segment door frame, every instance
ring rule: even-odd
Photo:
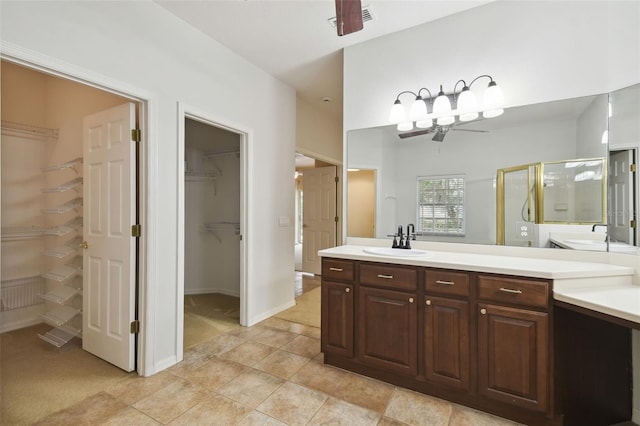
[[[138,194],[140,211],[138,212],[143,233],[139,239],[137,312],[141,325],[136,342],[136,370],[139,375],[148,376],[156,372],[152,332],[147,329],[148,325],[157,323],[155,316],[155,306],[156,292],[154,288],[149,286],[148,282],[153,281],[158,248],[156,233],[156,217],[149,211],[149,205],[153,205],[159,193],[158,179],[150,179],[150,176],[158,176],[158,168],[153,159],[157,158],[156,127],[151,124],[158,122],[158,102],[155,95],[115,79],[109,78],[94,71],[79,67],[38,52],[33,51],[8,42],[3,42],[0,48],[0,59],[34,70],[115,94],[136,103],[139,108],[139,127],[142,133],[140,145]]]
[[[225,118],[216,116],[203,109],[178,101],[178,145],[176,154],[178,171],[177,193],[178,197],[177,216],[178,220],[177,239],[177,287],[176,304],[177,316],[176,345],[177,363],[183,359],[184,318],[184,297],[185,235],[184,227],[185,223],[185,122],[187,118],[240,135],[240,277],[240,324],[244,326],[249,324],[248,312],[250,312],[248,280],[247,257],[250,233],[248,229],[249,223],[247,219],[248,215],[248,161],[252,137],[252,131],[239,124],[231,122]]]

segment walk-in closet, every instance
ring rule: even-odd
[[[185,301],[185,328],[184,347],[189,347],[203,337],[219,331],[210,329],[211,318],[223,318],[236,325],[239,323],[240,271],[240,135],[195,119],[185,118],[185,177],[184,181],[185,247],[184,287]],[[203,333],[194,334],[198,328],[206,329]]]
[[[32,336],[58,347],[62,346],[74,338],[82,338],[83,280],[83,118],[89,115],[128,102],[124,98],[91,87],[20,66],[2,60],[1,202],[1,249],[0,332],[27,327],[44,322],[51,326],[50,331]]]

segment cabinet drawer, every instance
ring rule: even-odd
[[[434,292],[448,295],[469,296],[469,289],[470,277],[468,273],[462,272],[439,270],[426,269],[424,285],[427,292]]]
[[[544,308],[548,308],[549,300],[550,283],[546,281],[541,281],[526,279],[499,277],[478,275],[478,297],[484,300],[496,302],[503,302]]]
[[[362,263],[360,266],[360,284],[382,287],[400,290],[417,291],[417,270],[413,268],[394,266],[388,266],[377,264],[370,264]]]
[[[354,262],[346,260],[329,259],[323,258],[322,263],[322,277],[329,279],[343,281],[354,281]]]

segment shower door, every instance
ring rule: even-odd
[[[533,165],[525,165],[497,170],[497,244],[501,245],[530,247],[535,245],[534,225],[536,215],[535,188],[537,168]]]

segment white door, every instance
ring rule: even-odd
[[[135,334],[130,334],[130,324],[135,318],[135,271],[136,239],[132,237],[131,231],[135,221],[136,174],[135,145],[131,137],[131,130],[135,128],[135,104],[129,103],[85,117],[83,129],[83,171],[84,185],[83,230],[86,247],[83,253],[83,349],[109,362],[126,371],[134,371]]]
[[[633,162],[633,150],[610,152],[610,166],[609,199],[611,214],[608,229],[611,241],[623,242],[634,245],[634,230],[631,226],[631,221],[635,219],[634,205],[635,205],[633,182],[633,174],[630,167]]]
[[[303,181],[303,233],[302,266],[303,271],[321,275],[321,259],[317,254],[318,250],[332,247],[336,245],[336,175],[336,166],[330,166],[304,170]]]

